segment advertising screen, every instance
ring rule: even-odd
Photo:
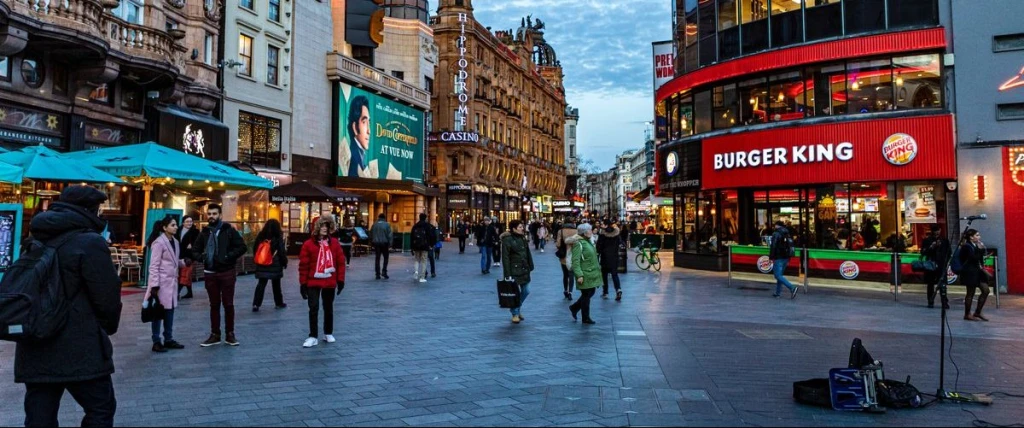
[[[357,177],[392,180],[411,180],[422,183],[424,170],[424,112],[348,85],[339,83],[338,116],[338,175],[344,177]]]

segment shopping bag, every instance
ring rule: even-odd
[[[521,290],[518,284],[514,281],[510,279],[501,279],[497,281],[497,289],[500,308],[518,308],[521,304]]]

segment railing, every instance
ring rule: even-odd
[[[109,14],[104,14],[101,18],[101,26],[104,30],[104,36],[111,45],[113,49],[136,56],[140,56],[149,59],[168,61],[179,67],[183,65],[174,48],[175,42],[171,36],[164,31],[141,25],[129,23]]]
[[[390,95],[404,100],[426,110],[430,109],[430,93],[422,89],[386,74],[379,70],[336,52],[327,53],[327,73],[329,78],[336,80],[343,77],[348,80],[359,82]]]
[[[99,34],[99,27],[100,17],[104,10],[102,3],[98,0],[12,0],[12,12],[32,17],[44,21],[77,29],[88,33]]]

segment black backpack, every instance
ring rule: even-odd
[[[8,269],[0,283],[0,339],[21,343],[41,342],[56,336],[63,330],[68,321],[71,305],[78,292],[69,297],[61,278],[61,272],[57,250],[80,232],[72,231],[62,235],[50,244],[45,244],[33,239],[29,245],[28,250]]]
[[[412,233],[411,245],[413,250],[422,251],[429,249],[430,245],[428,237],[428,230],[424,227],[417,226],[413,228]]]
[[[779,241],[777,244],[777,256],[787,257],[791,258],[795,256],[795,246],[794,241],[792,237],[789,233],[784,233],[786,234],[781,234]]]

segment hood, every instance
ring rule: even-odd
[[[508,231],[506,231],[500,235],[500,239],[503,239],[509,236],[512,236],[512,233]]]
[[[30,229],[32,236],[41,241],[48,241],[68,231],[86,229],[96,232],[102,232],[106,223],[95,214],[79,206],[61,202],[55,202],[50,210],[33,217],[30,224]]]
[[[561,225],[562,230],[563,229],[575,229],[578,227],[572,222],[567,222]]]
[[[601,236],[602,236],[610,238],[615,238],[619,236],[620,234],[620,229],[617,227],[613,227],[611,231],[609,231],[606,229],[602,229],[600,232]]]
[[[564,239],[564,241],[567,245],[571,246],[585,239],[582,235],[578,234],[574,235]]]

